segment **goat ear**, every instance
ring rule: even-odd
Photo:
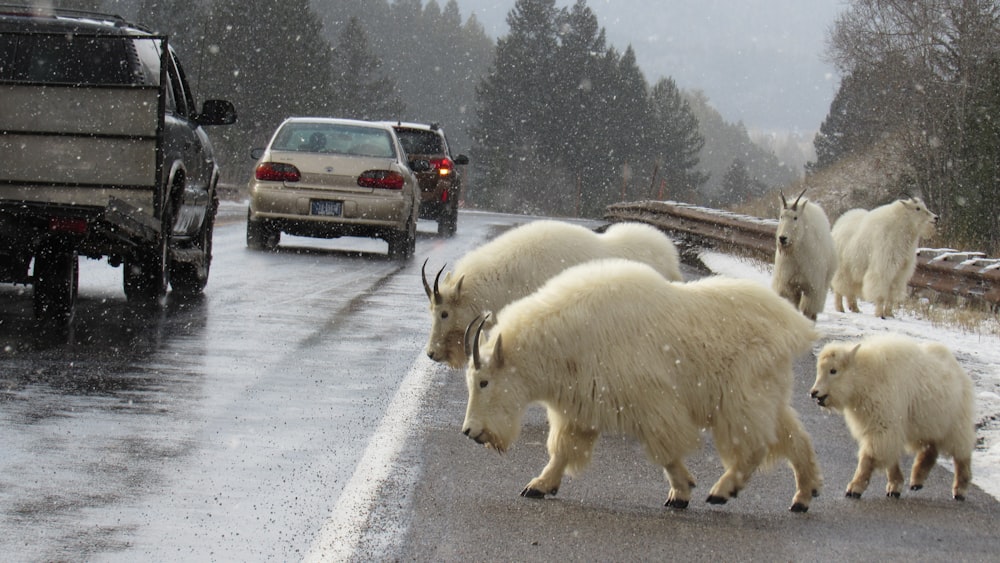
[[[458,280],[455,285],[454,290],[454,295],[456,299],[460,297],[461,290],[462,284],[464,280],[464,275],[458,279]]]
[[[498,334],[491,359],[491,365],[497,369],[502,369],[504,364],[504,359],[502,345],[502,334]]]

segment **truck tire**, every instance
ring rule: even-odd
[[[246,232],[246,239],[247,247],[253,250],[274,250],[280,241],[281,232],[269,227],[265,222],[251,219],[249,209],[248,214]]]
[[[451,238],[456,233],[457,227],[458,211],[456,207],[445,210],[438,220],[437,232],[439,236]]]
[[[407,223],[407,227],[402,231],[395,231],[388,239],[388,254],[390,258],[401,260],[405,260],[410,258],[415,254],[416,238],[416,231],[415,224],[411,218]]]
[[[63,325],[71,322],[75,312],[75,304],[78,291],[79,269],[78,253],[74,250],[52,246],[42,248],[35,257],[34,274],[34,297],[33,302],[35,315],[38,320]]]
[[[202,293],[208,282],[212,257],[212,242],[216,215],[218,207],[218,200],[214,198],[198,237],[193,246],[201,251],[201,262],[197,263],[173,261],[171,265],[170,284],[173,289],[184,296],[194,296]]]
[[[173,224],[172,215],[168,210],[164,215],[161,222],[161,230],[154,248],[138,250],[134,257],[125,260],[123,267],[123,285],[127,300],[132,303],[142,306],[154,306],[163,305],[170,281],[170,244]]]

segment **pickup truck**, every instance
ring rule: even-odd
[[[207,100],[199,111],[179,59],[166,38],[116,16],[72,11],[0,5],[0,163],[0,282],[33,285],[34,316],[43,321],[67,324],[72,320],[77,293],[79,256],[107,260],[112,266],[123,266],[123,287],[127,300],[144,306],[162,304],[169,287],[181,294],[200,294],[207,283],[212,255],[212,235],[218,200],[215,188],[220,174],[205,127],[235,123],[235,108],[226,100]]]

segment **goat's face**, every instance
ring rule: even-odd
[[[502,453],[510,447],[519,435],[521,420],[528,403],[524,388],[510,363],[504,360],[501,335],[497,335],[492,347],[492,353],[486,354],[479,351],[480,326],[474,337],[473,356],[469,361],[466,376],[469,395],[465,420],[463,424],[463,433],[477,442]]]
[[[912,197],[905,200],[900,200],[901,204],[907,209],[907,213],[917,228],[920,238],[932,238],[936,233],[936,229],[938,220],[938,216],[929,210],[923,200],[917,197]]]
[[[801,198],[805,191],[804,189],[795,201],[789,204],[782,193],[781,197],[782,209],[780,210],[778,226],[776,232],[776,239],[779,250],[783,252],[788,250],[801,240],[805,226],[803,210],[807,202]]]
[[[458,369],[465,365],[466,357],[463,347],[464,329],[472,319],[463,303],[461,290],[463,278],[452,284],[450,272],[446,274],[442,286],[440,278],[443,268],[435,277],[433,288],[428,284],[422,268],[425,291],[429,299],[429,305],[432,322],[426,353],[434,361],[448,364],[452,368]]]
[[[817,359],[816,379],[810,391],[810,396],[817,401],[819,406],[837,410],[843,409],[852,392],[852,388],[850,372],[854,366],[854,360],[860,344],[852,347],[842,343],[831,343],[824,347]]]

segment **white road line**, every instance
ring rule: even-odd
[[[303,562],[335,562],[355,560],[360,545],[370,549],[374,546],[386,548],[398,530],[389,530],[385,525],[371,526],[369,520],[376,506],[379,490],[394,472],[406,471],[397,460],[405,443],[412,435],[410,431],[430,382],[430,376],[436,366],[421,352],[411,366],[368,445],[354,473],[342,493],[328,520],[318,534]],[[368,553],[363,559],[370,559],[378,554]]]

